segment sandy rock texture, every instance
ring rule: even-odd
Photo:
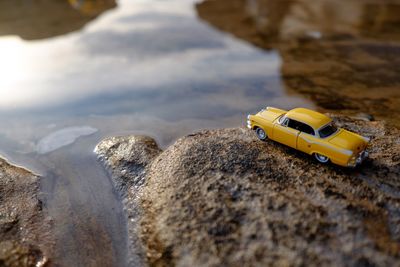
[[[10,165],[6,160],[0,158],[0,266],[34,266],[39,267],[51,264],[48,258],[52,251],[53,242],[53,238],[51,234],[51,222],[42,214],[42,204],[39,198],[39,177],[24,169]]]
[[[331,115],[338,125],[371,137],[370,158],[355,170],[331,165],[319,165],[309,156],[269,140],[261,143],[252,131],[242,128],[201,131],[184,137],[161,153],[152,139],[133,136],[107,139],[98,145],[97,152],[112,172],[116,182],[141,180],[141,184],[125,182],[125,206],[134,223],[129,222],[130,232],[138,235],[147,263],[151,266],[400,266],[400,132],[380,121]]]

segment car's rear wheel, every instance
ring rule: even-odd
[[[316,153],[314,155],[315,159],[321,163],[325,163],[329,162],[329,158],[323,155]]]
[[[260,140],[265,140],[267,139],[267,135],[265,131],[261,128],[256,128],[255,133],[256,131],[256,134]]]

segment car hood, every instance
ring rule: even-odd
[[[272,122],[276,119],[283,114],[287,112],[288,111],[276,108],[271,107],[267,107],[266,109],[259,112],[259,115],[265,119],[266,119]]]
[[[334,136],[329,139],[329,143],[333,144],[342,148],[345,149],[353,151],[354,153],[358,153],[365,149],[367,143],[362,136],[346,130],[344,129],[340,129]]]

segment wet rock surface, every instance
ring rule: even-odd
[[[115,180],[118,191],[126,194],[128,190],[133,187],[138,187],[143,184],[146,172],[146,167],[161,151],[154,139],[146,136],[123,136],[119,137],[112,137],[105,139],[95,148],[95,152],[106,165]]]
[[[150,266],[319,266],[399,266],[400,258],[400,138],[398,130],[380,121],[331,115],[338,125],[372,138],[370,148],[370,158],[357,168],[349,169],[336,166],[318,164],[309,156],[269,140],[261,143],[250,130],[242,128],[201,131],[184,137],[161,153],[152,139],[134,136],[122,138],[108,139],[99,144],[97,151],[113,173],[116,183],[123,181],[145,181],[137,186],[131,182],[124,182],[125,194],[124,204],[132,221],[129,225],[131,234],[139,236],[138,242],[143,246],[143,254]]]
[[[142,243],[139,237],[138,228],[138,221],[142,214],[138,197],[138,191],[143,186],[147,172],[147,166],[161,151],[154,139],[146,136],[124,136],[120,137],[112,137],[105,139],[95,147],[95,152],[98,156],[109,172],[112,179],[117,190],[123,198],[123,204],[127,219],[129,240],[130,253],[129,266],[141,266],[146,265],[146,258]]]
[[[0,159],[0,266],[42,266],[50,264],[49,257],[52,253],[53,239],[51,232],[51,223],[49,219],[45,217],[42,211],[42,204],[39,198],[39,184],[40,178],[24,169],[17,167],[11,165],[3,159]]]

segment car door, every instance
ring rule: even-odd
[[[297,142],[297,149],[304,152],[309,154],[313,151],[314,147],[314,146],[318,144],[318,139],[315,135],[315,130],[310,126],[304,123],[300,122],[299,121],[299,125],[297,129],[301,131],[300,132]]]
[[[298,147],[297,146],[297,138],[300,132],[300,131],[295,129],[295,121],[292,120],[288,118],[285,118],[284,120],[280,122],[276,122],[274,125],[273,136],[273,140],[294,148]]]

